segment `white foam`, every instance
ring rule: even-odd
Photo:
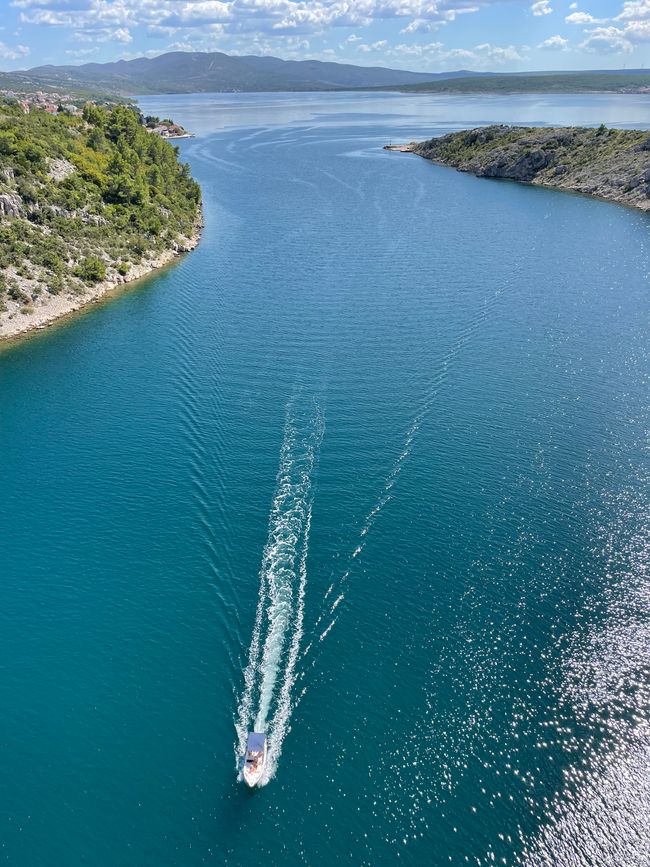
[[[238,709],[236,757],[238,762],[245,749],[247,734],[251,726],[257,731],[268,731],[268,763],[262,785],[274,775],[292,711],[291,691],[296,679],[296,668],[303,632],[304,605],[307,576],[307,560],[312,509],[312,481],[324,430],[322,418],[316,403],[311,404],[307,419],[296,405],[297,397],[288,402],[275,494],[270,513],[268,539],[264,550],[260,572],[260,589],[247,667],[244,673],[244,688]]]
[[[323,641],[332,629],[334,626],[336,622],[336,617],[322,633],[319,637],[319,641]]]
[[[307,560],[312,506],[311,501],[308,508],[303,537],[303,542],[299,568],[299,577],[295,621],[291,637],[284,676],[278,699],[275,713],[269,725],[269,741],[268,760],[263,782],[266,783],[275,773],[284,740],[288,731],[290,718],[292,713],[291,693],[296,679],[296,666],[303,634],[304,606],[307,577]]]
[[[284,493],[291,466],[291,457],[295,436],[295,431],[291,422],[291,408],[292,404],[290,400],[287,410],[283,441],[280,453],[280,463],[276,483],[276,492],[272,505],[269,522],[269,536],[264,552],[260,572],[260,587],[252,638],[249,650],[248,663],[244,672],[244,688],[238,710],[238,719],[236,725],[238,735],[237,762],[245,748],[248,731],[256,689],[262,631],[262,624],[268,596],[268,576],[273,564],[274,554],[274,532],[281,518]]]

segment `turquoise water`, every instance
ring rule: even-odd
[[[381,145],[482,122],[643,124],[648,114],[642,97],[533,97],[481,100],[343,95],[236,95],[143,99],[145,111],[172,116],[200,134],[180,145],[205,193],[206,229],[199,249],[136,289],[0,354],[1,686],[0,857],[10,865],[377,864],[648,865],[650,804],[648,510],[648,293],[650,217],[588,198],[479,179],[381,150]],[[236,779],[239,740],[254,721],[268,729],[271,756],[266,785],[251,793]]]

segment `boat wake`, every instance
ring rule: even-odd
[[[307,561],[313,497],[313,479],[324,430],[323,419],[317,402],[312,399],[306,401],[297,394],[288,403],[275,492],[270,514],[268,536],[262,557],[259,595],[248,661],[244,674],[244,688],[239,704],[236,724],[237,742],[235,749],[238,766],[245,749],[249,730],[267,733],[268,749],[265,770],[260,784],[264,785],[274,776],[293,708],[292,695],[303,630],[305,593],[307,578]]]
[[[385,506],[394,498],[393,490],[412,452],[420,428],[434,407],[450,373],[456,359],[484,324],[506,293],[510,291],[515,283],[513,279],[485,297],[469,323],[464,327],[433,369],[428,387],[420,399],[419,405],[404,436],[400,450],[385,478],[376,501],[364,518],[355,547],[348,557],[347,566],[339,577],[328,588],[324,595],[323,602],[327,602],[334,597],[329,606],[324,608],[315,625],[319,641],[323,642],[335,626],[338,616],[336,610],[345,597],[345,589],[353,568],[354,561],[361,555],[367,543],[367,537]],[[306,657],[312,647],[311,642],[303,652]]]

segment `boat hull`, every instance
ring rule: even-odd
[[[243,777],[245,783],[251,788],[256,787],[260,782],[262,778],[264,767],[263,769],[263,765],[259,770],[253,772],[249,771],[246,767],[244,768]]]
[[[251,789],[261,784],[263,778],[266,765],[267,755],[267,741],[265,735],[260,733],[251,732],[249,735],[246,750],[243,761],[242,777],[244,781]]]

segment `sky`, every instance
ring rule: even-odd
[[[234,54],[270,54],[287,59],[316,59],[433,72],[461,69],[501,71],[628,68],[650,67],[650,0],[464,0],[0,0],[0,70],[22,69],[47,63],[66,64],[152,56],[172,50],[221,51]]]

